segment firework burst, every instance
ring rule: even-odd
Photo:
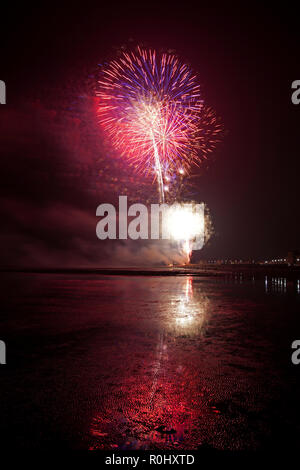
[[[99,100],[98,116],[101,125],[109,137],[115,149],[133,165],[137,171],[155,175],[158,183],[160,200],[164,201],[164,194],[168,189],[168,178],[175,172],[188,172],[193,163],[198,165],[216,145],[220,129],[214,112],[204,105],[196,75],[192,71],[189,66],[181,62],[176,55],[167,53],[158,54],[153,50],[143,49],[139,47],[136,52],[123,52],[118,59],[114,60],[103,66],[100,73],[99,86],[97,93]]]

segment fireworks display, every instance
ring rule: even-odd
[[[183,204],[178,197],[182,191],[183,181],[190,172],[192,166],[200,164],[212,151],[219,140],[222,128],[213,110],[204,103],[197,75],[173,53],[158,53],[154,50],[139,47],[134,51],[121,51],[117,58],[101,66],[97,89],[99,103],[97,112],[100,125],[119,156],[134,167],[137,172],[147,175],[152,175],[157,182],[160,203],[167,201],[172,203],[176,202],[169,218],[171,237],[181,245],[181,250],[189,262],[193,238],[204,231],[201,220],[190,212],[191,204]]]
[[[158,183],[160,202],[164,201],[164,195],[169,189],[169,183],[174,172],[187,173],[193,163],[198,163],[210,153],[217,140],[220,129],[213,111],[205,106],[201,95],[197,77],[188,66],[183,63],[173,54],[168,53],[158,54],[154,51],[138,47],[136,52],[122,52],[119,58],[112,61],[102,67],[98,90],[99,104],[98,114],[100,123],[116,149],[140,172],[154,174]]]

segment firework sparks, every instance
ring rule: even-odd
[[[161,203],[163,202],[168,180],[167,175],[177,171],[181,174],[187,173],[193,163],[199,163],[214,147],[219,130],[214,113],[204,106],[196,76],[189,67],[183,63],[173,54],[165,53],[161,55],[152,50],[138,48],[136,52],[123,52],[119,58],[110,62],[102,67],[97,94],[100,100],[98,112],[100,122],[115,148],[139,171],[148,174],[154,172],[158,185]]]
[[[191,251],[192,253],[193,241],[199,236],[204,238],[205,223],[204,218],[204,213],[197,211],[197,205],[192,203],[186,203],[184,204],[175,204],[169,207],[166,214],[167,219],[166,221],[167,229],[171,239],[176,240],[180,245],[182,250],[185,255],[188,263],[190,261]]]

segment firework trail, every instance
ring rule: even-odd
[[[199,163],[212,149],[216,143],[219,130],[214,113],[204,106],[196,76],[189,67],[180,61],[176,55],[167,53],[158,54],[153,50],[149,50],[138,47],[136,52],[122,52],[119,58],[104,65],[101,70],[97,94],[100,100],[98,114],[100,123],[114,146],[138,171],[148,174],[154,173],[159,187],[160,202],[164,202],[164,193],[168,188],[168,183],[174,172],[187,173],[193,163]]]

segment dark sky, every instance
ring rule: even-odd
[[[197,198],[208,205],[213,221],[215,234],[201,254],[204,258],[217,257],[267,258],[286,254],[289,249],[300,249],[300,227],[298,216],[300,171],[299,144],[300,107],[291,103],[291,82],[300,78],[299,13],[291,2],[285,9],[261,7],[254,3],[249,9],[232,8],[200,1],[195,4],[187,2],[148,2],[138,6],[127,2],[113,2],[110,6],[91,6],[85,1],[80,8],[64,2],[33,8],[27,3],[17,11],[4,13],[2,21],[0,79],[7,83],[7,106],[0,106],[1,248],[0,264],[5,265],[85,265],[110,264],[114,258],[122,259],[120,247],[102,244],[95,235],[97,205],[122,193],[123,183],[128,177],[129,192],[134,199],[134,174],[110,162],[96,129],[93,89],[94,74],[97,64],[110,57],[124,44],[144,44],[160,49],[175,49],[199,74],[207,101],[222,118],[226,134],[214,157],[202,171],[197,181]],[[130,264],[151,262],[151,250],[137,244],[128,249],[124,262]]]

